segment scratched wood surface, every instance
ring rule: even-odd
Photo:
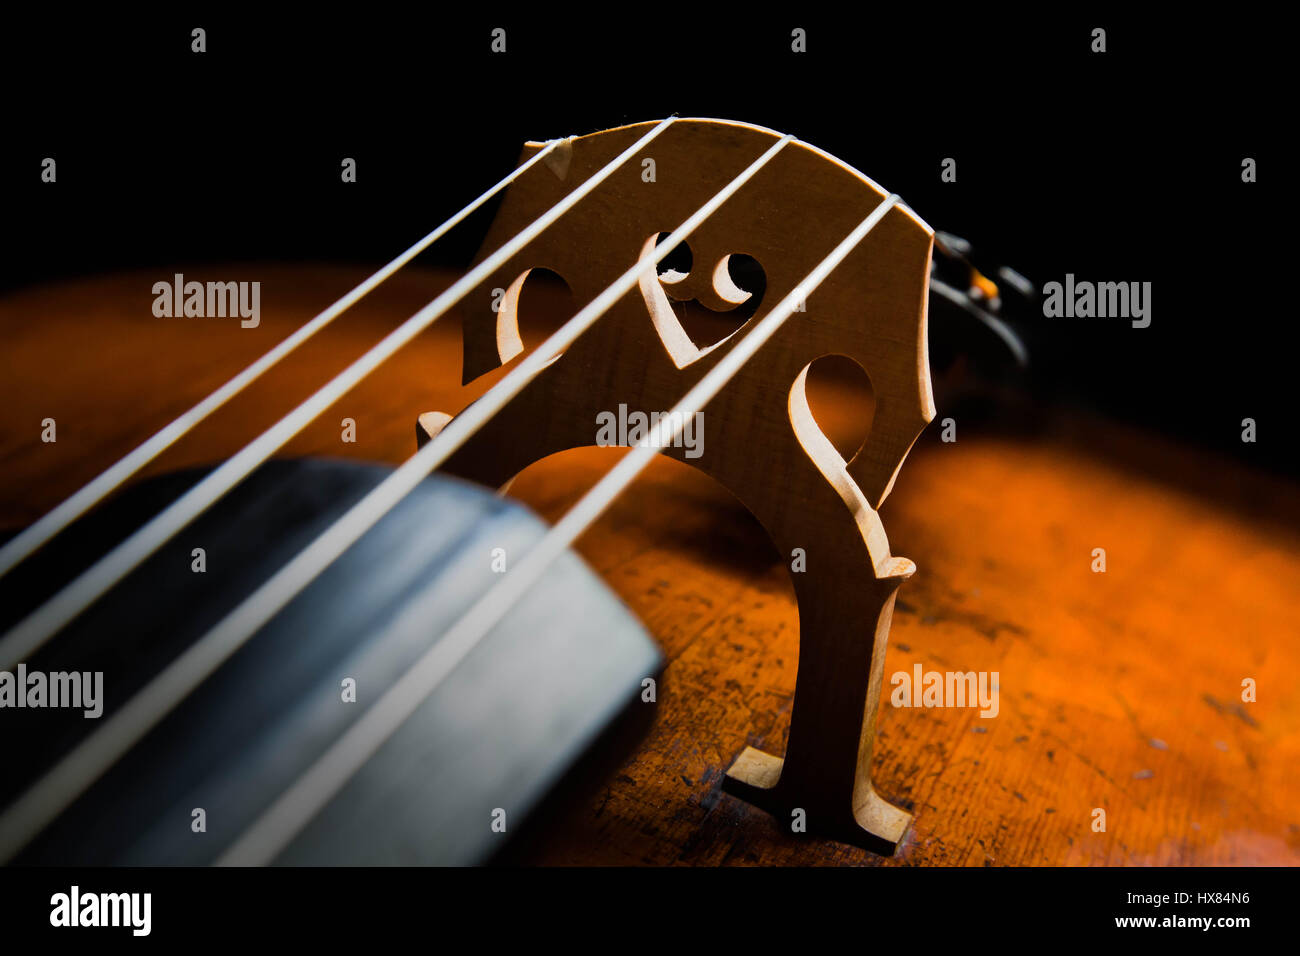
[[[910,456],[882,513],[894,553],[914,559],[919,571],[900,591],[884,673],[930,670],[999,672],[1000,713],[990,720],[969,709],[882,709],[873,778],[884,797],[916,813],[914,830],[892,861],[841,844],[797,838],[764,813],[720,792],[721,774],[746,744],[782,751],[795,675],[798,623],[788,573],[756,522],[711,480],[679,463],[661,459],[580,543],[580,551],[643,620],[668,656],[651,730],[634,755],[593,793],[567,808],[524,853],[521,861],[568,864],[851,864],[855,865],[1300,864],[1300,611],[1300,498],[1294,485],[1127,428],[1056,413],[1030,431],[959,422],[959,441],[944,445],[928,430]],[[261,280],[262,325],[246,330],[230,319],[157,319],[150,312],[152,282],[170,279],[170,270],[91,279],[23,291],[0,300],[0,526],[30,521],[226,379],[364,276],[361,268],[196,266],[180,270],[193,279]],[[333,455],[397,462],[414,451],[414,417],[425,410],[461,408],[502,373],[460,387],[459,322],[451,315],[391,360],[287,446],[285,455]],[[161,457],[150,473],[218,460],[255,436],[446,286],[447,275],[413,269],[383,287]],[[621,452],[591,448],[554,456],[522,474],[509,491],[554,520]],[[834,440],[860,438],[862,398],[824,381],[812,407]],[[525,311],[525,345],[537,342],[550,304],[538,292],[536,328]],[[58,442],[40,443],[41,420],[58,422]],[[357,442],[340,441],[343,417],[356,419]],[[1241,701],[1241,681],[1257,681],[1258,701]],[[1097,547],[1106,548],[1106,574],[1089,570]],[[1106,810],[1106,832],[1092,831],[1094,808]]]

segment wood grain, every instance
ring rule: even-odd
[[[881,708],[874,769],[883,796],[916,814],[910,837],[892,861],[846,845],[791,836],[764,813],[720,792],[722,772],[743,745],[783,750],[797,659],[797,617],[788,572],[756,521],[713,481],[674,461],[661,459],[580,543],[580,550],[646,624],[668,656],[653,729],[638,754],[589,800],[570,809],[523,860],[565,864],[1300,864],[1300,652],[1294,595],[1300,592],[1300,503],[1293,484],[1118,426],[1057,413],[1030,435],[961,423],[956,444],[922,437],[881,512],[895,547],[919,566],[897,606],[884,670],[998,670],[1002,712],[988,721],[967,710]],[[154,319],[150,287],[172,270],[115,276],[26,291],[0,300],[0,331],[6,343],[0,387],[0,523],[13,527],[40,514],[364,277],[364,269],[228,266],[184,268],[188,277],[263,281],[263,321],[257,330],[219,319]],[[500,375],[460,386],[460,329],[451,316],[396,356],[290,444],[285,453],[399,461],[412,453],[414,415],[431,408],[460,409]],[[408,269],[157,461],[154,473],[213,460],[233,452],[447,285],[446,276]],[[614,448],[564,452],[525,471],[510,490],[548,519],[558,516],[615,458]],[[835,439],[834,404],[812,395],[813,412]],[[58,419],[58,444],[39,442],[43,417]],[[357,443],[341,443],[339,419],[357,419]],[[1258,681],[1258,703],[1240,701],[1242,678]],[[1095,546],[1107,550],[1107,573],[1089,570]],[[1107,832],[1092,832],[1091,812],[1107,809]]]

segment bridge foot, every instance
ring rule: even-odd
[[[781,785],[783,759],[747,746],[725,775],[722,785],[724,791],[773,815],[784,829],[790,827],[795,809],[805,809],[807,833],[851,844],[884,856],[893,856],[904,840],[913,819],[912,814],[887,802],[868,787],[865,798],[861,796],[851,812],[831,814],[819,813],[786,794],[788,788]]]

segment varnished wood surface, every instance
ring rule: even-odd
[[[884,674],[909,670],[997,670],[1002,712],[988,721],[968,709],[881,709],[873,776],[882,796],[916,813],[913,831],[891,864],[1300,864],[1300,613],[1300,504],[1294,485],[1125,428],[1058,416],[1034,436],[959,424],[959,441],[944,445],[928,431],[907,461],[882,514],[894,550],[914,560],[919,570],[900,592]],[[842,844],[794,838],[766,814],[719,792],[722,773],[746,744],[782,751],[797,657],[796,615],[788,573],[756,522],[711,480],[676,462],[661,460],[581,542],[581,551],[659,639],[668,659],[651,732],[638,753],[583,805],[572,807],[530,851],[526,861],[571,864],[878,864],[882,859]],[[229,319],[157,319],[150,313],[152,283],[171,276],[162,270],[30,290],[0,299],[0,332],[5,343],[0,395],[0,525],[13,526],[35,518],[361,279],[364,269],[259,267],[184,268],[187,279],[261,279],[263,323],[252,331]],[[417,340],[288,445],[285,455],[342,455],[397,463],[413,451],[416,414],[461,407],[501,373],[461,389],[459,328],[450,317]],[[411,269],[377,292],[164,455],[150,470],[164,471],[228,456],[443,288],[448,277]],[[553,520],[615,459],[616,449],[570,451],[528,469],[510,491]],[[58,420],[58,443],[40,443],[41,419]],[[357,422],[357,443],[341,443],[339,419]],[[1258,703],[1239,700],[1244,677],[1258,682]],[[1107,573],[1089,570],[1096,547],[1107,549]],[[1107,810],[1107,832],[1092,832],[1092,809]]]

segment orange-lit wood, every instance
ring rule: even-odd
[[[884,797],[916,814],[912,832],[892,864],[1300,864],[1300,643],[1300,500],[1294,485],[1124,428],[1061,415],[1032,435],[986,431],[959,422],[959,441],[943,445],[934,430],[919,441],[882,513],[894,547],[919,565],[896,608],[885,676],[901,670],[998,670],[1001,714],[987,721],[971,710],[881,708],[873,767]],[[722,773],[743,746],[783,749],[797,656],[797,615],[786,565],[753,519],[711,480],[676,462],[661,459],[580,543],[581,550],[662,643],[668,658],[650,735],[630,761],[521,854],[529,863],[881,863],[883,859],[842,843],[797,839],[763,813],[720,792]],[[38,516],[363,277],[359,269],[194,266],[186,276],[245,276],[263,281],[262,325],[246,331],[233,319],[154,319],[149,290],[169,269],[30,290],[0,300],[0,333],[6,342],[0,386],[0,524],[12,526]],[[398,355],[290,444],[285,454],[353,456],[397,463],[413,451],[412,417],[427,408],[459,409],[501,374],[460,387],[460,329],[451,317]],[[214,460],[235,451],[444,287],[448,277],[412,270],[394,279],[160,459],[153,472]],[[613,461],[617,449],[586,449],[561,454],[525,471],[510,490],[549,519],[557,516]],[[834,438],[839,432],[831,395],[812,395],[813,412]],[[58,420],[58,443],[40,443],[41,419]],[[340,442],[342,417],[357,420],[357,443]],[[1258,703],[1241,702],[1241,680],[1258,683]],[[1106,574],[1089,570],[1096,547],[1107,549]],[[1091,830],[1093,808],[1107,810],[1106,833]]]

